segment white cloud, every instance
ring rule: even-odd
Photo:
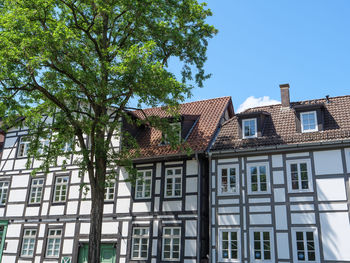
[[[238,113],[250,108],[261,106],[271,105],[280,103],[281,102],[270,98],[269,96],[265,96],[257,98],[253,97],[255,96],[250,96],[239,106],[237,111],[236,112]]]

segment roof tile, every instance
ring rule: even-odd
[[[186,120],[193,120],[193,127],[185,143],[185,145],[195,152],[204,152],[208,147],[218,127],[220,121],[225,110],[228,106],[232,107],[231,97],[223,97],[212,99],[180,104],[179,112]],[[161,131],[152,127],[146,127],[137,134],[136,138],[139,144],[141,153],[141,158],[163,156],[184,153],[184,150],[179,149],[172,149],[170,145],[161,145],[162,135]],[[134,111],[131,113],[139,118],[144,118],[144,113],[148,116],[157,116],[165,118],[171,116],[161,107],[142,110],[144,111]],[[185,129],[189,130],[188,127]]]
[[[271,115],[266,119],[262,137],[247,139],[241,139],[238,135],[238,119],[237,115],[224,123],[211,150],[218,150],[252,148],[264,146],[281,145],[288,145],[313,142],[318,142],[331,141],[350,138],[350,96],[342,96],[338,97],[329,98],[329,103],[324,99],[320,99],[296,102],[291,103],[291,109],[283,108],[281,104],[252,108],[245,111],[244,113],[257,112],[267,112]],[[324,128],[322,131],[303,133],[297,132],[295,117],[296,118],[294,107],[301,105],[313,105],[316,104],[324,104]]]

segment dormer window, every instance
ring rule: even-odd
[[[302,133],[315,132],[324,130],[324,114],[325,108],[323,103],[317,103],[313,104],[305,104],[297,105],[293,106],[296,116],[296,131]]]
[[[301,123],[301,131],[304,132],[309,132],[318,131],[317,118],[317,116],[316,111],[311,111],[309,112],[304,112],[300,113]]]
[[[251,119],[244,119],[242,120],[243,132],[243,138],[253,138],[257,137],[257,119],[255,118]]]
[[[171,123],[168,125],[172,128],[170,129],[175,132],[175,136],[176,136],[178,142],[182,141],[181,140],[181,122],[173,122],[175,123]],[[164,133],[163,137],[163,141],[162,144],[170,144],[170,142],[168,138],[168,134]]]
[[[264,136],[264,128],[266,123],[270,118],[270,113],[269,113],[265,111],[247,111],[242,113],[236,114],[239,124],[238,136],[242,139],[257,138]]]

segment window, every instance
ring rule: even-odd
[[[345,148],[345,155],[347,170],[348,173],[350,173],[350,148]]]
[[[68,153],[66,152],[71,152],[72,150],[73,142],[75,141],[71,140],[73,141],[67,142],[65,143],[62,149],[63,152]]]
[[[8,221],[0,220],[0,263],[1,261],[2,255],[5,243],[6,231],[7,231]]]
[[[269,173],[268,164],[267,163],[263,163],[261,164],[249,164],[247,165],[248,173],[248,183],[249,189],[248,189],[250,194],[254,194],[269,193],[270,191],[270,177]]]
[[[179,261],[180,259],[180,253],[181,231],[179,227],[164,227],[163,232],[163,239],[162,256],[163,260],[168,261]]]
[[[47,246],[46,253],[46,257],[57,258],[59,257],[59,255],[61,243],[62,230],[60,229],[49,229],[48,233]]]
[[[137,173],[137,177],[135,189],[135,197],[136,199],[149,198],[151,197],[151,193],[152,175],[152,170],[144,170],[142,171],[138,171]]]
[[[105,186],[105,190],[104,199],[106,201],[112,201],[114,200],[115,188],[115,182],[113,181],[109,182],[107,182]]]
[[[69,176],[64,176],[60,177],[56,177],[55,187],[54,198],[54,202],[65,202],[66,200],[67,191],[68,181]]]
[[[38,151],[39,154],[42,155],[43,155],[49,146],[49,140],[47,139],[44,139],[40,140],[40,145]]]
[[[242,120],[243,132],[243,138],[252,138],[257,137],[257,122],[256,118],[252,119],[246,119]]]
[[[309,132],[318,131],[316,111],[312,111],[310,112],[306,112],[300,113],[301,125],[301,131],[304,132]]]
[[[239,182],[238,177],[239,179],[238,172],[238,165],[223,165],[219,166],[219,193],[222,194],[237,194],[238,192],[238,188]]]
[[[174,135],[178,142],[180,142],[181,138],[181,124],[180,122],[174,122],[176,123],[171,123],[168,125],[172,128],[170,129],[175,131]],[[161,144],[168,144],[170,143],[168,139],[168,135],[165,133],[163,136],[163,143]]]
[[[240,235],[239,230],[233,229],[220,229],[219,232],[219,254],[218,256],[220,261],[235,262],[240,262],[240,242],[239,244]]]
[[[299,228],[297,229],[292,229],[293,248],[293,252],[294,262],[319,262],[319,257],[318,244],[316,228]]]
[[[165,172],[166,173],[165,178],[166,181],[165,186],[165,197],[181,197],[182,193],[182,168],[167,168]]]
[[[20,140],[19,145],[18,152],[17,156],[20,157],[26,157],[27,155],[28,150],[30,141],[30,137],[21,137]]]
[[[148,258],[148,254],[149,234],[149,228],[144,228],[138,227],[133,229],[132,244],[132,258],[137,260],[140,259],[146,259]]]
[[[44,179],[42,178],[38,178],[36,179],[32,179],[30,192],[29,203],[32,204],[37,204],[41,202],[42,195],[43,189]]]
[[[312,178],[310,169],[311,165],[309,160],[298,160],[294,161],[287,161],[288,186],[290,192],[306,192],[313,191]]]
[[[21,256],[26,257],[32,257],[34,254],[35,243],[37,230],[35,229],[25,229],[24,231],[22,243]]]
[[[0,205],[4,205],[6,203],[8,194],[9,182],[7,181],[0,181]]]
[[[274,262],[273,246],[273,237],[272,230],[270,229],[251,229],[250,235],[251,249],[251,254],[252,262]]]

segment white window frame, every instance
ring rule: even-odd
[[[9,192],[9,186],[10,182],[8,181],[0,181],[0,206],[6,204]]]
[[[346,162],[347,172],[350,173],[350,148],[345,148],[345,156]]]
[[[293,262],[312,263],[319,263],[320,261],[320,255],[318,237],[318,232],[316,227],[297,227],[291,229],[292,235],[293,258]],[[309,232],[313,232],[314,243],[315,253],[315,261],[311,261],[304,259],[306,260],[298,260],[298,255],[296,239],[296,232],[303,232],[304,249],[307,248],[306,239],[305,240],[306,234],[304,233]],[[306,255],[308,250],[303,250],[306,251],[305,255]]]
[[[302,112],[301,111],[300,116],[301,132],[303,133],[312,132],[318,131],[318,124],[317,115],[316,111],[309,111],[307,112]],[[303,120],[305,115],[308,115],[312,113],[314,115],[315,121],[315,128],[313,129],[306,129],[306,130],[304,129]]]
[[[235,195],[239,194],[239,193],[240,173],[238,164],[229,164],[225,165],[218,165],[218,195]],[[223,169],[227,169],[228,170],[227,172],[228,176],[227,183],[228,185],[230,180],[229,176],[230,170],[231,168],[235,169],[236,175],[235,174],[236,180],[235,178],[236,185],[234,190],[229,187],[227,187],[231,189],[232,190],[223,192],[222,175],[222,171]]]
[[[172,261],[170,262],[176,261],[180,261],[181,259],[181,227],[163,227],[162,242],[162,260],[165,261]],[[165,258],[164,255],[165,250],[164,249],[165,243],[165,239],[170,239],[170,252],[171,258]],[[174,254],[173,246],[174,248],[173,244],[175,239],[179,239],[179,248],[178,252],[179,256],[178,258],[173,258],[173,252]],[[170,229],[171,230],[171,234],[170,235],[166,235],[165,232],[166,229]],[[174,232],[175,229],[179,230],[179,235],[175,235]]]
[[[105,187],[104,198],[105,201],[114,201],[115,197],[115,180],[111,180],[111,181],[105,183]]]
[[[37,229],[35,229],[26,228],[23,233],[21,249],[21,257],[26,257],[30,258],[34,257],[36,240],[37,233]],[[33,246],[32,251],[32,255],[28,253],[32,250],[29,247],[31,245]],[[27,246],[26,248],[23,246]]]
[[[242,122],[242,137],[243,139],[250,138],[256,138],[257,136],[257,118],[251,118],[249,119],[243,119]],[[255,127],[255,133],[252,135],[246,136],[245,133],[245,123],[248,123],[253,120],[254,121]]]
[[[56,228],[49,228],[48,231],[47,241],[45,254],[46,258],[59,258],[60,254],[61,243],[62,239],[62,229],[60,228],[54,229]],[[58,243],[58,255],[54,255],[54,253],[56,249],[53,249],[50,250],[49,247],[50,240],[53,240],[53,248],[54,248],[57,243]],[[53,252],[49,254],[49,250]],[[58,230],[61,233],[59,234],[58,235]],[[53,233],[55,234],[52,234]]]
[[[177,133],[178,139],[179,144],[181,141],[181,122],[175,122],[173,123],[169,123],[169,125],[173,131],[174,130],[177,129],[178,135]],[[163,144],[168,144],[170,143],[167,138],[169,136],[165,133],[164,132],[163,140]]]
[[[132,241],[132,245],[131,258],[134,260],[146,260],[148,259],[149,245],[149,227],[135,227],[133,228]],[[147,253],[146,257],[142,257],[141,255],[142,249],[142,240],[146,240],[145,239],[147,240],[147,248],[146,253]],[[139,240],[138,245],[139,248],[137,252],[139,256],[138,257],[134,257],[135,240],[136,238]],[[135,230],[145,231],[146,229],[147,233],[143,234],[138,234],[140,235],[135,234]]]
[[[165,171],[164,193],[164,198],[181,198],[182,196],[182,186],[183,168],[181,167],[174,167],[170,168],[166,168]],[[180,178],[180,194],[178,195],[175,194],[176,190],[176,179],[179,178]],[[167,192],[167,188],[168,182],[167,184],[168,179],[170,179],[172,180],[171,184],[172,188],[171,191],[171,195],[168,195]],[[176,174],[175,171],[179,169],[181,170],[181,174]],[[173,174],[172,175],[168,175],[168,171],[170,170],[173,170]]]
[[[65,153],[70,152],[74,149],[73,148],[74,139],[71,140],[73,141],[67,142],[66,141],[62,149],[62,151]]]
[[[267,162],[263,162],[261,163],[249,163],[247,164],[248,184],[248,193],[252,195],[257,194],[270,194],[271,192],[271,182],[270,178],[271,178],[270,174],[269,163]],[[258,169],[262,166],[265,166],[266,172],[266,191],[262,191],[261,189],[260,174],[260,169]],[[257,181],[258,189],[257,191],[253,191],[252,189],[252,185],[251,176],[252,178],[251,172],[251,168],[253,167],[257,167]]]
[[[219,262],[241,262],[241,238],[240,229],[238,228],[219,228],[218,243],[218,248],[219,246],[218,252],[218,256]],[[237,259],[228,258],[228,259],[222,257],[222,246],[223,232],[230,232],[228,233],[236,232],[237,234]],[[229,234],[229,241],[228,239],[229,244],[231,243],[231,239]]]
[[[57,176],[55,179],[55,183],[53,197],[53,203],[59,203],[66,202],[67,200],[67,196],[69,181],[69,176],[67,175],[65,176]],[[65,182],[57,182],[59,178],[60,179],[65,179],[63,178],[67,178],[67,181]],[[58,189],[59,193],[59,197],[57,201],[56,199],[56,194]],[[63,190],[63,186],[66,186],[65,192],[64,196],[62,193],[64,192]]]
[[[39,143],[40,145],[38,151],[39,155],[43,155],[44,153],[44,151],[45,147],[49,147],[50,144],[50,140],[48,139],[40,139]]]
[[[137,173],[137,178],[135,186],[135,199],[150,199],[152,196],[152,177],[153,173],[151,169],[147,169],[149,170],[138,170]],[[146,196],[146,181],[150,180],[148,181],[150,181],[149,188],[150,186],[149,195],[150,196]],[[141,193],[141,196],[138,196],[138,193]],[[147,174],[150,173],[150,174],[148,177]],[[141,188],[141,191],[139,191],[139,188]]]
[[[17,157],[27,157],[29,145],[30,144],[30,140],[28,141],[24,141],[24,140],[29,138],[29,136],[22,136],[22,138],[21,136],[18,144],[18,148]],[[23,150],[20,149],[23,147]]]
[[[286,162],[288,186],[288,190],[291,194],[292,193],[313,192],[313,176],[311,167],[311,163],[310,159],[299,159],[295,160],[287,160]],[[306,163],[307,167],[308,183],[309,188],[307,189],[302,189],[301,186],[301,181],[300,164],[302,163]],[[292,185],[291,164],[297,164],[298,174],[298,184],[300,188],[301,189],[294,189],[293,190]]]
[[[44,182],[45,182],[44,178],[33,178],[31,181],[31,185],[29,197],[28,203],[31,204],[39,204],[41,203],[44,187]],[[32,197],[34,197],[34,201],[32,201]],[[40,185],[39,183],[41,180],[42,182]],[[39,182],[38,183],[35,184],[35,182]],[[36,200],[40,199],[39,200],[39,201]]]
[[[251,228],[249,229],[250,239],[250,258],[251,258],[250,262],[256,262],[273,263],[275,262],[274,245],[274,233],[273,228]],[[262,232],[269,232],[270,242],[270,255],[271,259],[269,260],[259,259],[255,259],[254,232],[259,232],[260,234],[260,244],[262,256],[263,258],[264,252],[264,247],[262,235]]]

